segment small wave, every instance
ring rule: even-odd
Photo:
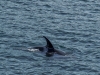
[[[28,50],[33,52],[38,51],[40,50],[38,49],[31,49],[29,48]]]

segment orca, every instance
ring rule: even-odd
[[[54,54],[62,55],[65,56],[67,54],[63,52],[54,48],[52,44],[48,39],[47,37],[43,36],[45,39],[47,44],[45,45],[47,46],[41,47],[34,47],[34,49],[37,49],[42,52],[45,52],[45,55],[48,57],[54,56]]]

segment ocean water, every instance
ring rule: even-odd
[[[0,0],[0,75],[100,75],[100,0]],[[67,53],[67,55],[65,56],[60,56],[46,57],[43,53],[34,51],[29,51],[28,48],[31,48],[35,46],[45,46],[46,44],[45,39],[41,36],[46,36],[53,44],[55,48]]]

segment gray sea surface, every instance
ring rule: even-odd
[[[100,0],[0,0],[0,75],[100,75]],[[68,54],[66,56],[62,56],[56,55],[52,57],[47,57],[42,52],[32,51],[31,51],[27,48],[31,48],[35,46],[45,46],[46,42],[43,36],[45,36],[51,41],[55,48]]]

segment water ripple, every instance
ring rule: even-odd
[[[74,0],[76,1],[70,0],[62,0],[64,1],[58,0],[27,0],[21,1],[17,0],[1,0],[0,3],[0,75],[52,75],[99,75],[100,73],[100,50],[99,52],[100,46],[100,25],[99,19],[100,19],[99,15],[100,11],[100,1],[98,0],[92,1],[94,0]],[[42,36],[47,36],[49,40],[50,39],[54,46],[56,48],[67,53],[67,56],[56,56],[48,58],[49,57],[45,57],[45,53],[28,51],[30,50],[27,49],[34,46],[42,46],[46,45],[46,43]]]

